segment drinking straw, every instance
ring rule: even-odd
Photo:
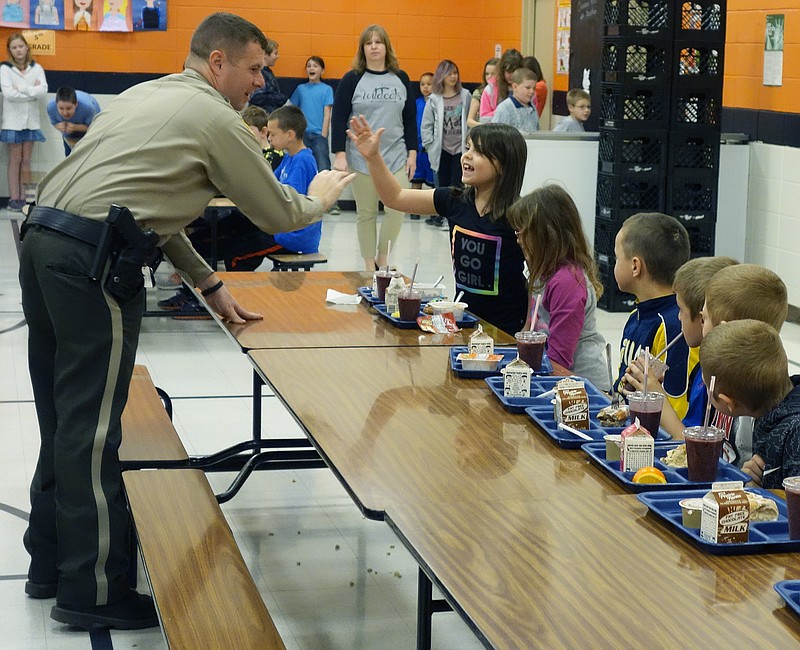
[[[650,349],[648,345],[645,349],[645,356],[644,379],[644,401],[646,402],[648,398],[648,373],[649,367]]]
[[[386,270],[387,274],[389,270],[389,262],[391,251],[391,245],[392,243],[390,239],[387,243],[387,251],[386,266]]]
[[[711,402],[711,397],[713,394],[715,388],[716,376],[714,375],[710,378],[710,382],[707,390],[708,394],[707,404],[704,419],[703,427],[704,431],[708,428],[710,420]]]
[[[464,291],[462,289],[456,296],[454,300],[454,303],[458,303],[463,296],[464,295]]]
[[[437,287],[444,277],[444,275],[440,275],[433,284],[432,286],[435,287]]]
[[[416,275],[418,269],[419,261],[419,256],[416,260],[411,278],[411,282],[409,292],[413,291],[414,284]]]
[[[530,331],[534,331],[537,321],[538,317],[538,313],[542,300],[543,294],[539,293],[537,296],[532,317],[530,327]]]
[[[655,358],[657,359],[661,357],[667,353],[670,348],[680,340],[683,336],[683,332],[681,330],[668,344]]]

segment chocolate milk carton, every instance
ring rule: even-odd
[[[471,354],[483,354],[492,355],[494,352],[494,340],[482,330],[482,326],[478,323],[477,330],[470,335],[468,346],[468,352]]]
[[[624,429],[621,434],[620,461],[620,470],[626,472],[635,472],[644,467],[652,467],[654,462],[654,438],[639,424],[638,417],[633,424]]]
[[[718,544],[731,543],[746,543],[749,538],[750,508],[748,499],[741,481],[713,482],[711,490],[703,498],[700,534],[701,538],[709,542]]]
[[[398,299],[399,293],[405,289],[406,287],[404,279],[398,274],[398,275],[392,277],[385,293],[385,303],[387,314],[390,316],[399,310],[399,304]]]
[[[556,384],[555,397],[554,416],[557,422],[579,429],[586,430],[590,429],[589,418],[589,402],[584,382],[568,378],[560,381]]]
[[[533,371],[527,363],[517,358],[501,370],[504,380],[504,397],[530,397],[530,379]]]

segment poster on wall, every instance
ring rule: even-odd
[[[128,32],[132,31],[132,27],[131,8],[128,0],[103,0],[102,5],[102,16],[98,22],[99,26],[99,31],[108,32]],[[98,6],[101,4],[98,0]]]
[[[64,22],[66,30],[89,31],[95,31],[97,25],[95,8],[93,0],[65,0],[65,5],[64,9],[65,15]]]
[[[556,45],[557,49],[556,58],[556,73],[562,75],[569,75],[569,69],[570,40],[571,18],[571,2],[567,2],[560,0],[558,5],[557,24]]]
[[[31,28],[58,30],[64,29],[64,0],[31,0],[30,11],[30,24]]]
[[[0,10],[0,26],[18,29],[24,28],[28,28],[30,24],[30,4],[29,0],[0,0],[2,7]]]
[[[768,14],[766,18],[763,75],[763,86],[782,86],[783,55],[784,43],[784,30],[785,18],[784,14]]]
[[[136,31],[151,31],[156,30],[165,31],[167,19],[167,0],[133,0],[133,29]]]

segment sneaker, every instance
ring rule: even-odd
[[[340,213],[340,209],[337,205],[333,205],[328,211],[329,214],[334,215],[339,215]]]
[[[189,302],[197,302],[193,295],[182,289],[171,297],[157,302],[158,307],[165,310],[178,310],[183,309]]]
[[[449,222],[445,219],[442,216],[442,222],[438,225],[439,229],[446,231],[449,231]]]
[[[436,220],[435,222],[436,217],[432,216],[430,216],[425,219],[425,224],[430,225],[436,225]]]
[[[420,220],[420,215],[416,214],[411,214],[410,217],[411,220],[415,220],[416,221]]]
[[[25,593],[30,597],[36,599],[47,599],[56,597],[57,591],[57,583],[38,583],[28,580],[25,584]]]
[[[198,301],[192,301],[186,303],[172,318],[175,320],[211,320],[211,316],[204,306]]]
[[[131,630],[152,628],[159,625],[158,618],[152,597],[131,590],[124,598],[114,603],[102,606],[86,607],[73,607],[68,605],[56,604],[52,609],[50,614],[51,618],[61,623],[86,630],[96,630],[109,628],[123,630]]]
[[[25,204],[25,201],[20,199],[19,200],[15,199],[11,199],[8,201],[7,210],[15,212],[22,212],[22,209]]]

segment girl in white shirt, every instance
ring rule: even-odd
[[[32,60],[29,46],[22,34],[14,33],[7,39],[8,60],[0,63],[0,88],[3,100],[2,129],[0,133],[0,141],[9,145],[8,181],[10,197],[8,206],[11,211],[21,211],[25,203],[23,196],[23,187],[30,179],[30,162],[34,142],[46,140],[40,129],[40,102],[47,96],[47,84],[43,68]]]

